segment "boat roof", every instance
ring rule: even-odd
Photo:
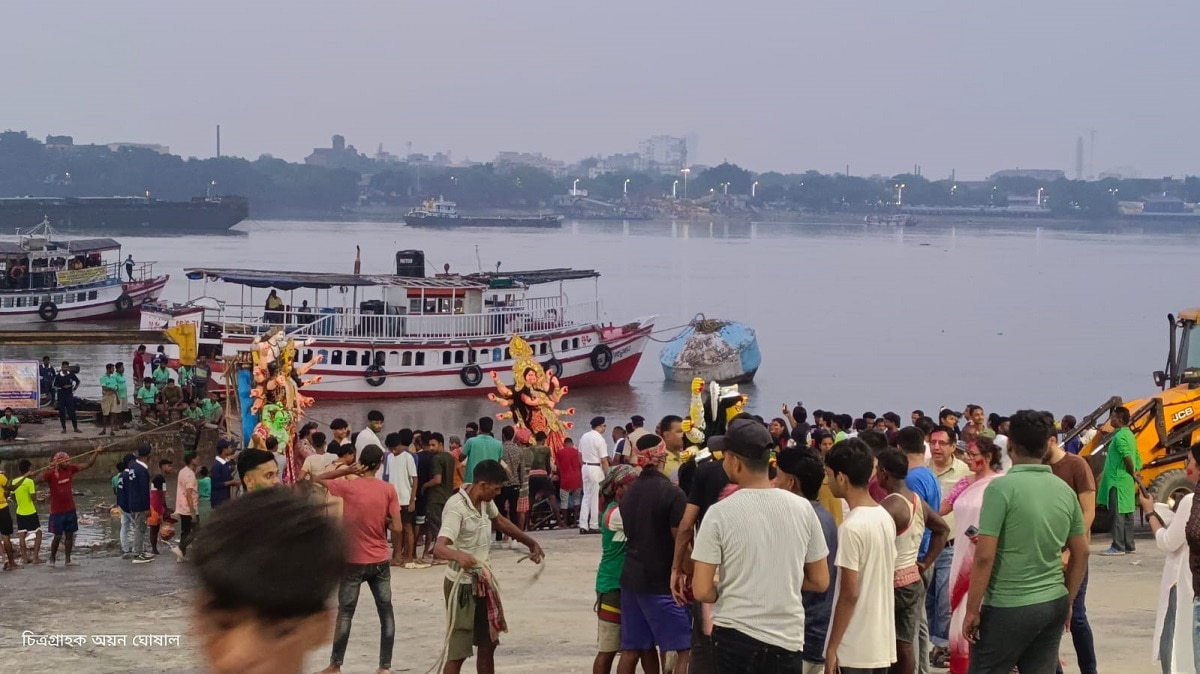
[[[499,279],[509,279],[524,285],[535,285],[570,280],[596,278],[600,276],[599,271],[567,268],[552,268],[550,269],[495,272],[483,272],[466,275],[465,278],[487,284]]]
[[[122,245],[115,240],[108,238],[97,238],[93,239],[59,240],[51,239],[50,243],[57,246],[57,251],[68,254],[81,254],[120,249]],[[0,241],[0,254],[11,255],[28,255],[31,251],[24,247],[20,243],[8,241]],[[32,251],[36,252],[47,252],[45,251]]]
[[[450,278],[443,277],[427,278],[384,275],[274,271],[220,268],[188,268],[183,271],[190,280],[199,280],[204,278],[257,288],[275,288],[280,290],[311,289],[326,289],[342,286],[385,286],[423,288],[449,288],[482,290],[488,288],[488,283],[456,277]]]

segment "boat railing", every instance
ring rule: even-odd
[[[275,326],[281,327],[291,336],[301,339],[311,337],[370,341],[399,340],[441,340],[498,338],[517,333],[528,335],[555,331],[577,325],[589,325],[599,322],[601,317],[601,302],[595,299],[566,305],[556,304],[542,308],[512,307],[493,310],[480,314],[417,314],[354,312],[324,307],[312,313],[291,310],[265,311],[260,307],[226,305],[221,317],[226,334],[260,334]]]
[[[132,277],[131,279],[124,262],[109,262],[105,264],[106,274],[111,278],[118,278],[124,281],[138,282],[151,280],[155,278],[153,269],[156,261],[135,262],[133,268]]]

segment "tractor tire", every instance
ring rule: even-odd
[[[1156,477],[1148,487],[1156,501],[1168,504],[1174,510],[1182,496],[1195,491],[1195,483],[1191,482],[1183,469],[1174,469],[1165,472]]]

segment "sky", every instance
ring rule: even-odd
[[[215,125],[222,125],[222,153],[253,158],[265,153],[297,162],[336,132],[370,155],[381,142],[390,153],[450,151],[455,160],[489,161],[499,151],[540,152],[563,161],[636,150],[639,139],[658,134],[699,136],[693,161],[710,165],[727,160],[757,171],[845,171],[858,175],[903,173],[918,165],[927,178],[979,179],[1003,168],[1059,168],[1074,178],[1076,138],[1095,132],[1095,157],[1084,161],[1098,173],[1130,166],[1142,177],[1200,174],[1200,134],[1195,133],[1200,92],[1194,81],[1200,6],[1193,0],[1089,0],[979,2],[834,0],[607,0],[601,3],[558,0],[365,1],[361,0],[210,0],[203,2],[58,0],[7,3],[0,27],[0,128],[74,136],[77,143],[140,142],[167,144],[176,155],[205,157],[215,155]]]

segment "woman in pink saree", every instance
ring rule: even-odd
[[[951,674],[966,674],[969,663],[969,646],[962,629],[966,611],[966,603],[974,557],[976,535],[968,534],[968,530],[978,528],[984,492],[991,481],[1000,475],[1001,452],[989,438],[976,437],[968,446],[966,461],[973,474],[961,479],[943,502],[941,509],[942,515],[954,512],[954,550],[950,576],[951,618],[949,639],[950,645],[950,661],[949,666]]]

